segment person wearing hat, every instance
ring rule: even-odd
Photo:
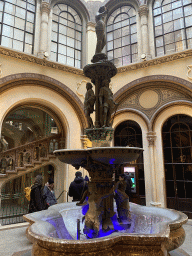
[[[82,176],[82,173],[79,171],[78,170],[75,174],[76,177],[75,178],[73,182],[71,182],[69,189],[69,193],[68,193],[70,197],[73,197],[73,202],[76,201],[80,201],[80,200],[83,195],[84,191],[88,189],[87,182],[85,182]]]
[[[54,191],[54,180],[51,178],[49,178],[47,183],[45,184],[44,189],[44,195],[47,205],[50,206],[56,204],[57,204],[57,202]]]

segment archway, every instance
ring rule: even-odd
[[[142,136],[142,132],[140,127],[138,123],[134,121],[130,120],[128,120],[119,124],[116,128],[114,134],[114,145],[117,146],[124,146],[137,147],[141,148],[143,147]],[[121,172],[130,172],[130,177],[131,175],[133,185],[132,188],[132,193],[130,199],[130,201],[138,203],[145,205],[145,188],[144,169],[143,158],[143,154],[141,154],[137,160],[131,163],[127,164]]]
[[[167,207],[185,212],[191,219],[192,215],[192,195],[191,191],[192,181],[192,117],[183,114],[179,114],[170,117],[164,124],[162,130],[164,161],[165,177],[166,185]]]

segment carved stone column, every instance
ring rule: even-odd
[[[151,56],[149,52],[149,44],[148,27],[148,7],[147,5],[144,5],[140,6],[139,10],[139,14],[141,21],[141,27],[142,43],[142,54],[146,54],[144,55],[147,57],[141,58],[146,60],[151,59]]]
[[[153,201],[149,203],[153,206],[157,207],[161,206],[161,203],[157,202],[157,186],[156,177],[155,162],[154,149],[155,147],[156,133],[151,131],[147,133],[147,137],[149,148],[150,157],[150,161],[151,171],[150,169],[151,175],[151,192]]]
[[[50,4],[46,2],[42,2],[41,5],[41,17],[40,34],[40,50],[38,54],[38,56],[42,58],[47,57],[49,57],[46,54],[48,49],[47,45],[48,39],[48,25],[50,9]]]

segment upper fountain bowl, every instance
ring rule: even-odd
[[[61,161],[74,166],[81,166],[83,161],[86,161],[88,156],[90,156],[92,160],[99,162],[102,164],[113,165],[117,165],[134,161],[138,158],[140,154],[143,150],[142,148],[132,147],[97,147],[99,148],[78,149],[63,149],[54,151],[54,153],[58,158]]]

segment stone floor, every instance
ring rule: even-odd
[[[28,225],[27,223],[23,223],[21,224],[9,225],[0,227],[0,256],[31,256],[31,252],[32,244],[31,244],[26,237],[25,232]],[[174,251],[170,252],[170,256],[192,256],[192,220],[190,220],[186,223],[187,224],[183,226],[186,232],[186,238],[184,243],[181,247]]]

